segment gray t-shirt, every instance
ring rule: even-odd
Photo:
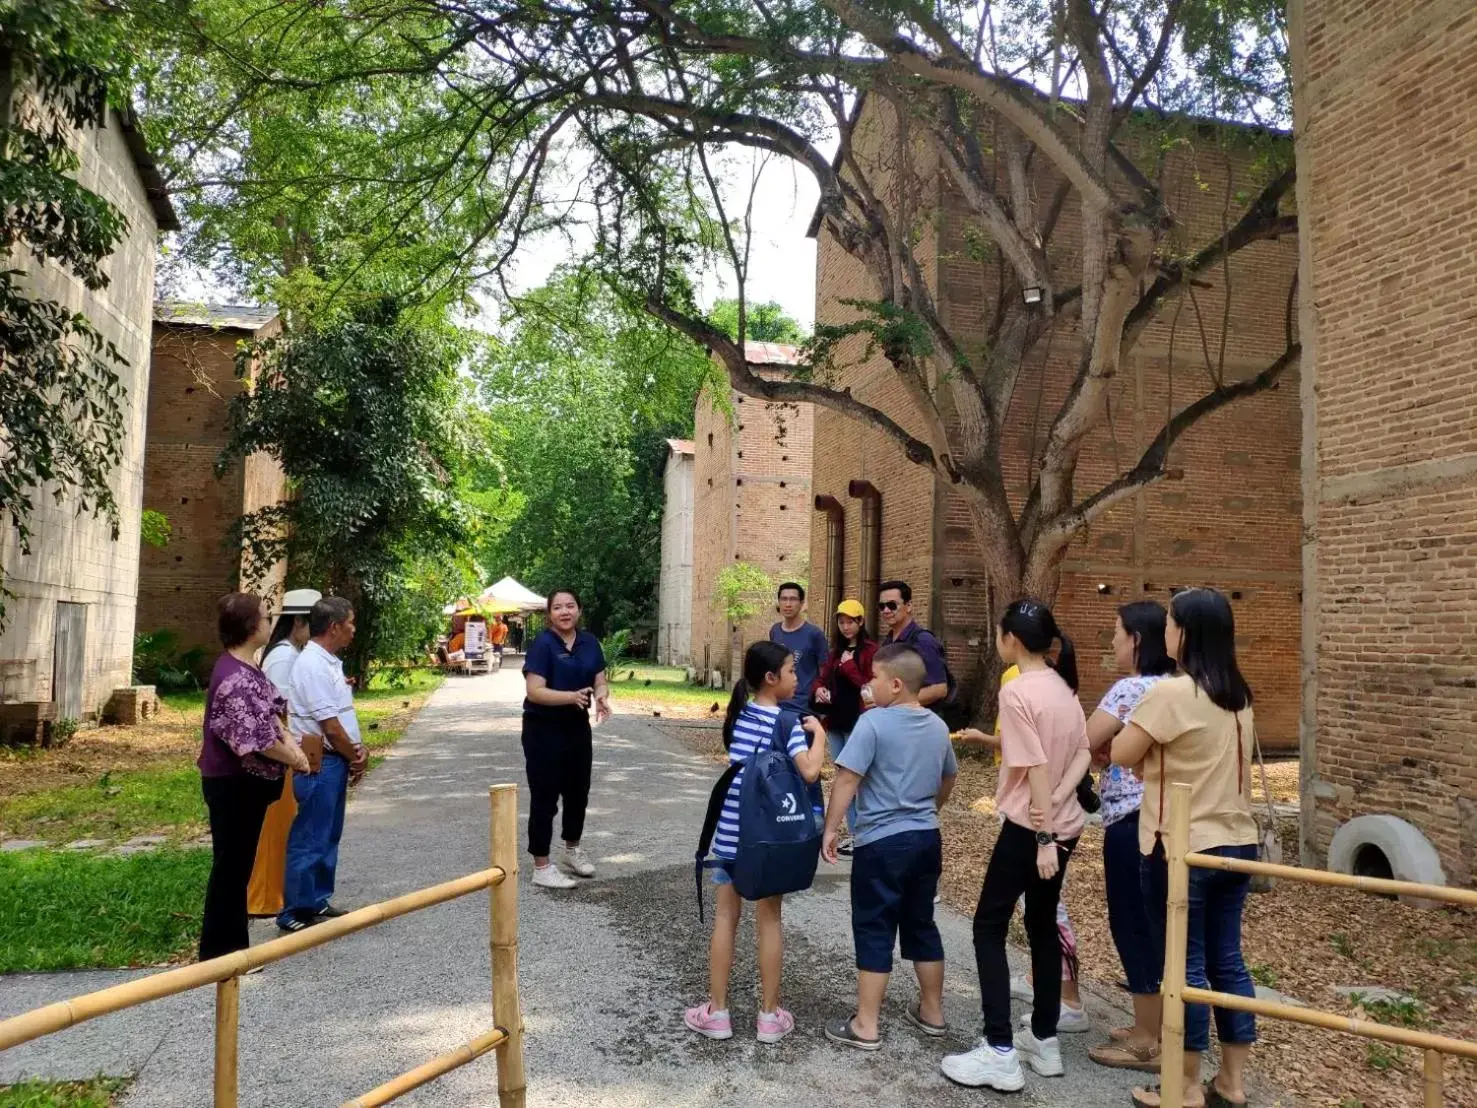
[[[863,846],[901,832],[939,828],[935,800],[942,777],[957,775],[958,767],[946,724],[928,708],[892,706],[864,711],[836,760],[836,765],[862,775],[855,804],[855,822],[852,830],[856,846]]]

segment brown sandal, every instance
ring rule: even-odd
[[[1095,1063],[1104,1067],[1133,1070],[1151,1073],[1158,1073],[1160,1069],[1160,1052],[1157,1045],[1147,1048],[1134,1046],[1127,1042],[1119,1042],[1099,1045],[1089,1049],[1088,1056]]]

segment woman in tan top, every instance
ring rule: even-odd
[[[1233,612],[1225,596],[1213,589],[1189,589],[1176,594],[1171,602],[1165,636],[1168,652],[1178,660],[1180,676],[1165,678],[1149,689],[1112,745],[1112,762],[1137,769],[1144,786],[1139,838],[1142,883],[1160,967],[1163,963],[1168,871],[1160,838],[1166,828],[1165,799],[1169,783],[1191,785],[1190,849],[1195,852],[1256,860],[1257,828],[1250,809],[1251,756],[1254,733],[1251,692],[1236,664]],[[1250,997],[1255,993],[1241,951],[1241,921],[1250,878],[1245,875],[1194,868],[1190,869],[1186,978],[1188,985]],[[1224,1064],[1212,1080],[1200,1087],[1200,1058],[1209,1046],[1209,1012],[1205,1005],[1185,1005],[1185,1108],[1246,1104],[1244,1074],[1256,1026],[1251,1013],[1214,1009]],[[1161,1101],[1156,1088],[1134,1090],[1133,1101],[1145,1108],[1157,1108]]]

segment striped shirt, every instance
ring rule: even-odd
[[[728,753],[730,765],[745,763],[759,750],[769,746],[780,709],[751,702],[745,706],[735,724]],[[743,777],[742,768],[734,777],[724,801],[713,841],[712,854],[719,859],[731,860],[736,857],[739,835],[739,800]],[[789,737],[787,751],[793,759],[810,747],[807,734],[797,721]]]

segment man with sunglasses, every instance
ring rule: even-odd
[[[879,613],[881,624],[889,631],[882,645],[897,643],[909,645],[922,656],[925,667],[925,684],[918,694],[919,703],[939,713],[949,697],[951,683],[942,645],[930,632],[920,627],[913,618],[911,602],[912,589],[905,581],[891,580],[882,583],[879,590]]]

